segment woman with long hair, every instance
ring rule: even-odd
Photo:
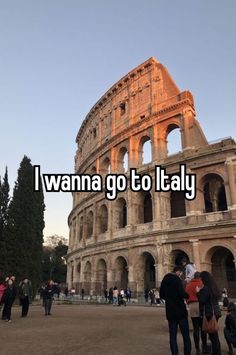
[[[208,321],[215,315],[217,321],[221,316],[221,312],[219,304],[219,301],[221,297],[221,293],[214,279],[210,273],[206,271],[203,271],[199,274],[203,284],[202,288],[197,287],[196,289],[199,302],[199,306],[201,318],[205,315]],[[218,332],[217,331],[213,333],[209,333],[209,337],[212,345],[212,355],[221,355],[221,347],[219,339]]]

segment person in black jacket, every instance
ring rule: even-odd
[[[7,322],[11,322],[11,312],[12,306],[15,300],[17,292],[16,286],[11,278],[10,277],[7,281],[6,288],[3,295],[1,302],[2,303],[4,303],[3,314],[4,315],[3,319]]]
[[[182,282],[180,278],[182,274],[182,267],[176,266],[173,271],[173,273],[169,273],[165,275],[161,283],[160,292],[160,297],[165,300],[166,310],[166,319],[167,317],[169,327],[170,345],[172,355],[178,355],[177,334],[178,325],[179,327],[183,338],[184,346],[184,355],[191,355],[191,342],[189,334],[188,314],[187,311],[185,301],[189,296],[184,290]]]
[[[229,349],[228,353],[229,355],[233,355],[233,347],[236,348],[236,305],[232,302],[230,302],[227,309],[227,315],[225,319],[225,324],[224,333],[225,339],[227,343]]]
[[[203,318],[204,314],[208,321],[213,317],[213,312],[217,320],[221,317],[221,312],[219,304],[219,301],[221,297],[221,293],[212,276],[209,272],[205,271],[200,272],[200,277],[203,283],[203,288],[196,287],[197,295],[199,301],[199,305],[200,315]],[[221,355],[221,347],[219,339],[218,332],[213,333],[209,333],[209,337],[212,345],[212,355]]]
[[[50,315],[51,315],[51,310],[53,299],[54,291],[55,293],[54,283],[51,279],[47,284],[43,291],[43,303],[45,310],[45,316]]]

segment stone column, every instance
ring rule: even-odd
[[[199,246],[199,240],[197,239],[192,239],[194,240],[189,240],[190,243],[192,243],[192,249],[193,261],[196,266],[197,271],[200,271],[201,269],[200,253]]]
[[[131,136],[130,138],[129,136],[129,169],[132,168],[138,167],[139,163],[138,144],[137,139],[135,137]]]
[[[229,206],[233,209],[236,209],[236,158],[232,157],[228,157],[225,163],[226,165],[228,176],[230,193],[231,201],[231,206]]]

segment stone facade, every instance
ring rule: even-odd
[[[75,286],[78,292],[84,287],[86,293],[101,294],[104,288],[129,286],[134,293],[143,294],[144,289],[159,285],[164,275],[184,256],[196,264],[198,270],[207,270],[213,273],[221,287],[227,287],[230,293],[236,292],[236,273],[235,269],[236,251],[236,145],[233,139],[229,138],[209,144],[196,118],[193,97],[189,91],[180,91],[164,66],[153,57],[130,72],[109,89],[93,107],[83,122],[76,139],[78,147],[75,158],[75,172],[79,174],[99,174],[104,177],[107,173],[125,173],[129,180],[129,168],[135,167],[140,174],[148,173],[153,176],[156,164],[166,168],[167,173],[178,173],[180,164],[186,164],[187,172],[196,174],[197,191],[196,198],[191,201],[186,200],[182,192],[133,192],[128,188],[126,192],[119,193],[115,201],[107,201],[104,192],[73,192],[73,208],[68,219],[70,231],[69,248],[67,258],[68,271],[67,280],[69,287]],[[182,148],[178,154],[168,154],[168,141],[170,133],[177,128]],[[151,151],[151,159],[146,163],[144,151],[149,144]]]

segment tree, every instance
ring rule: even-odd
[[[3,180],[3,184],[0,177],[0,272],[3,276],[5,271],[6,265],[6,230],[8,222],[8,213],[9,203],[10,199],[9,194],[10,189],[8,181],[8,171],[6,166],[5,174]]]
[[[18,171],[18,176],[13,193],[13,197],[9,206],[9,221],[7,231],[7,240],[6,244],[7,248],[7,264],[8,266],[7,271],[9,274],[13,274],[19,279],[26,277],[30,278],[34,288],[38,287],[41,280],[41,268],[44,220],[44,209],[45,211],[44,198],[42,188],[42,184],[39,192],[34,192],[34,180],[33,167],[29,158],[24,155]]]
[[[43,281],[46,282],[50,279],[52,279],[57,282],[60,283],[64,283],[66,280],[66,273],[67,269],[66,264],[64,257],[67,253],[68,247],[63,241],[67,241],[66,238],[60,237],[59,240],[56,245],[54,244],[49,245],[45,245],[43,249],[43,257],[42,261],[43,267]]]

